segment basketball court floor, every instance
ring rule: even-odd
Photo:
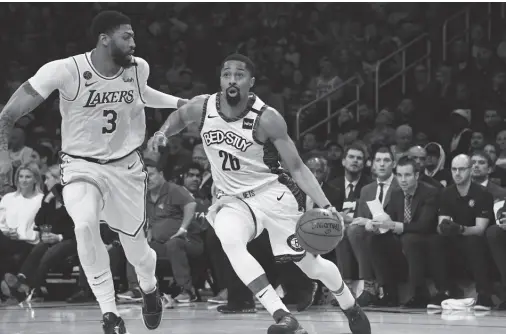
[[[165,310],[163,323],[157,331],[149,331],[142,325],[140,305],[119,305],[120,312],[125,321],[130,334],[158,333],[177,334],[265,334],[273,320],[266,311],[260,311],[256,314],[234,315],[225,315],[218,313],[214,307],[204,303],[197,303],[192,306]],[[474,333],[485,334],[506,333],[506,312],[456,312],[429,314],[427,310],[377,309],[368,309],[367,312],[371,321],[373,334],[447,334],[452,333],[467,334]],[[73,333],[102,334],[100,322],[100,312],[96,304],[71,304],[49,302],[22,306],[16,305],[0,306],[0,334]],[[346,318],[340,311],[330,307],[312,307],[307,311],[296,315],[310,334],[327,334],[350,333]]]

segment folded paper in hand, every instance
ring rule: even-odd
[[[367,204],[370,211],[374,220],[379,220],[386,215],[387,215],[385,212],[381,203],[378,199],[376,199],[371,201],[367,201]],[[385,233],[389,231],[388,229],[380,228],[379,229],[380,233]]]

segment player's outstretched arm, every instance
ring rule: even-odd
[[[285,166],[297,184],[306,194],[312,198],[317,205],[323,208],[331,205],[321,188],[318,182],[312,173],[303,162],[294,143],[287,133],[287,126],[285,120],[276,110],[270,108],[262,114],[260,121],[260,126],[262,130],[273,143],[280,154]]]
[[[175,135],[180,132],[189,125],[196,122],[201,121],[204,103],[207,96],[197,96],[169,115],[167,119],[160,129],[154,135],[148,142],[148,149],[157,152],[159,147],[167,145],[168,138]]]
[[[156,90],[148,86],[147,86],[144,92],[143,97],[146,103],[146,107],[161,109],[173,109],[181,107],[188,102],[188,100],[179,98]]]
[[[27,80],[26,82],[21,85],[11,97],[3,109],[0,114],[0,164],[9,161],[8,152],[8,142],[10,133],[14,126],[17,120],[31,112],[46,99],[40,95],[35,90]]]

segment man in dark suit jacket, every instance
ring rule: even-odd
[[[338,177],[329,183],[338,190],[334,192],[335,201],[328,197],[332,204],[342,213],[346,225],[349,225],[353,220],[356,210],[357,201],[360,196],[361,189],[372,181],[370,177],[364,173],[365,152],[363,147],[356,144],[352,144],[346,148],[343,156],[342,163],[344,170],[344,176]],[[358,279],[358,264],[353,253],[350,243],[345,233],[344,239],[338,245],[335,252],[336,262],[344,279],[349,280]],[[329,192],[322,186],[325,195],[329,196]]]
[[[411,157],[402,157],[399,161],[397,166],[396,175],[400,188],[392,192],[390,204],[385,211],[389,216],[373,224],[389,232],[371,237],[372,261],[378,283],[384,287],[384,295],[381,304],[385,306],[394,306],[398,305],[397,294],[397,285],[405,272],[407,263],[408,277],[413,296],[405,305],[406,307],[419,308],[424,308],[428,305],[430,298],[425,282],[426,255],[429,235],[436,233],[438,208],[437,201],[439,189],[418,180],[419,174],[416,162]]]
[[[353,254],[358,262],[359,272],[359,279],[364,280],[364,290],[361,295],[357,298],[357,302],[362,306],[367,306],[376,301],[375,279],[375,274],[371,261],[370,238],[380,230],[369,224],[366,226],[365,222],[373,218],[373,217],[366,202],[377,199],[381,202],[384,208],[389,205],[391,194],[398,186],[397,182],[393,175],[394,162],[394,158],[393,154],[388,147],[381,147],[373,154],[373,167],[377,176],[375,181],[363,187],[360,193],[360,197],[357,203],[357,208],[354,221],[346,230],[346,236],[350,243]]]
[[[490,181],[489,176],[492,171],[493,164],[491,158],[483,151],[477,151],[472,152],[471,156],[471,160],[472,166],[471,175],[472,181],[485,187],[488,192],[493,196],[494,202],[497,201],[506,199],[506,189],[501,187],[493,182]],[[494,221],[493,217],[490,218]]]
[[[434,187],[439,188],[443,188],[443,186],[440,182],[429,176],[425,172],[425,162],[427,158],[427,153],[424,147],[418,146],[412,146],[408,152],[408,156],[410,157],[416,162],[419,173],[418,181],[426,183]]]

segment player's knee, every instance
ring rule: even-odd
[[[89,222],[91,223],[98,222],[99,204],[101,200],[101,194],[97,187],[87,182],[82,182],[74,182],[67,185],[63,188],[63,196],[66,208],[70,216],[74,222]]]
[[[309,277],[313,279],[319,279],[327,270],[328,265],[332,265],[330,261],[323,259],[320,255],[316,256],[308,253],[301,261],[296,263],[305,274]]]

